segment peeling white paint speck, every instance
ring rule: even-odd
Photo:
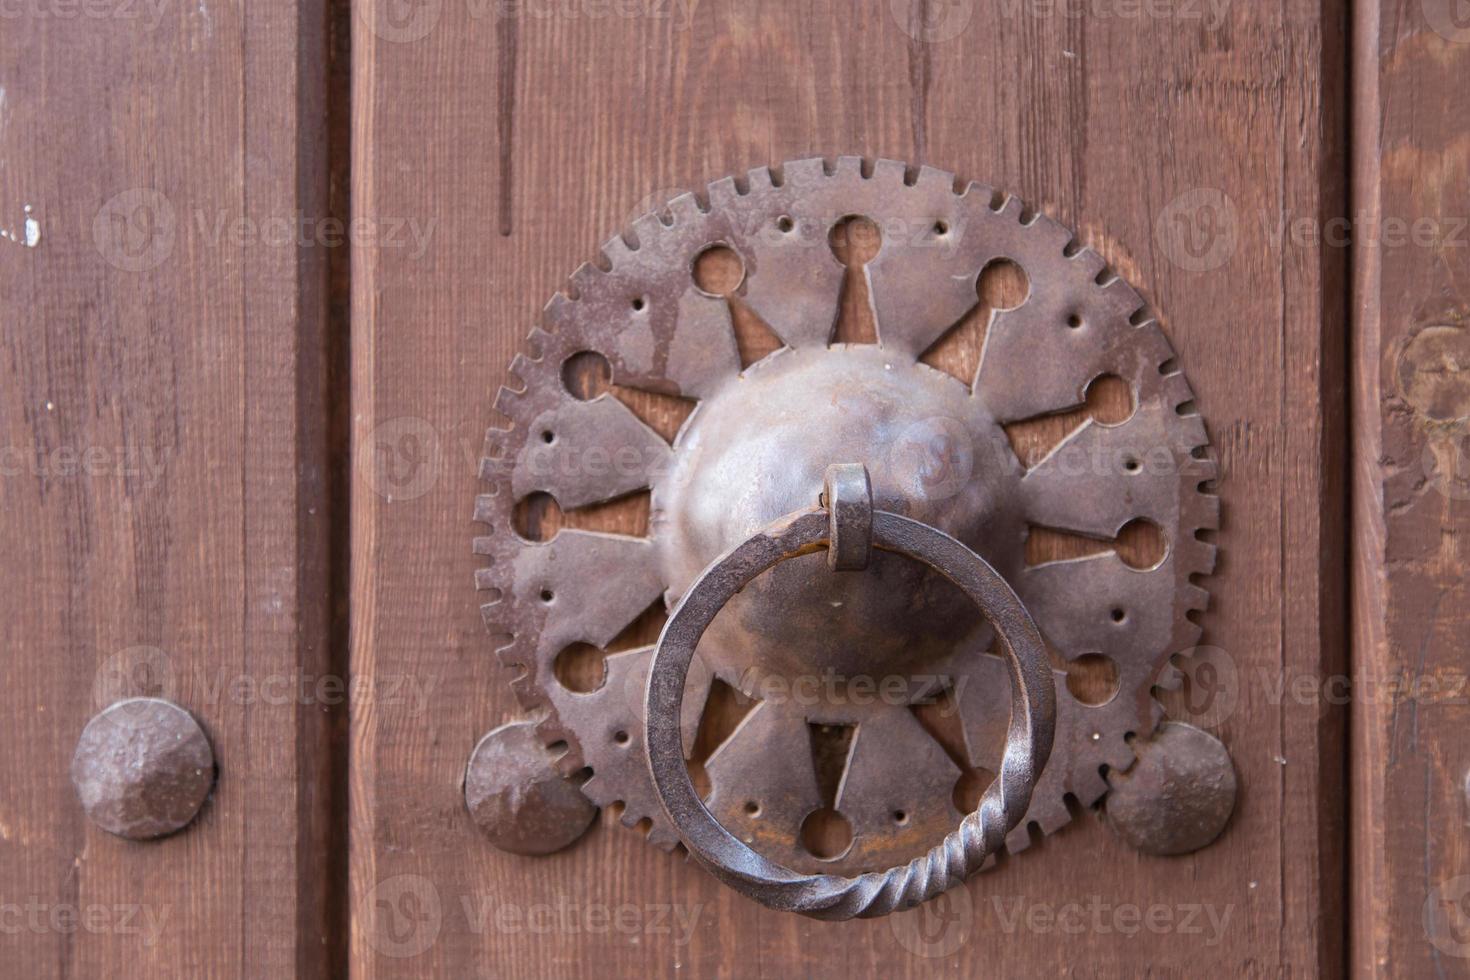
[[[0,228],[0,237],[29,248],[37,247],[41,239],[41,230],[39,222],[32,215],[32,206],[28,204],[23,208],[25,216],[22,229],[18,231]]]

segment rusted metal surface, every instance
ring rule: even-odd
[[[877,916],[919,904],[960,883],[996,851],[1027,811],[1035,784],[1051,750],[1056,701],[1043,640],[1015,593],[985,561],[958,541],[920,522],[882,511],[859,515],[858,526],[845,525],[844,515],[818,508],[794,513],[761,530],[715,562],[700,575],[666,625],[657,648],[648,684],[646,740],[650,771],[666,813],[686,847],[723,882],[770,907],[827,919]],[[699,798],[686,769],[679,722],[685,675],[702,635],[731,598],[769,568],[824,545],[830,551],[838,534],[864,535],[869,529],[874,546],[923,562],[950,581],[983,611],[999,637],[1009,671],[1010,723],[998,776],[983,795],[979,807],[928,853],[886,871],[854,877],[799,874],[760,855],[725,829]],[[899,743],[883,746],[884,765],[896,780],[910,762]]]
[[[82,731],[71,765],[71,778],[87,816],[101,828],[117,836],[140,841],[176,833],[191,822],[209,794],[215,780],[215,761],[211,746],[202,729],[188,712],[169,701],[155,698],[133,698],[116,702],[92,718]]]
[[[562,849],[579,839],[595,818],[597,809],[580,790],[572,778],[557,771],[554,753],[539,740],[532,721],[506,723],[486,734],[476,746],[467,765],[464,787],[466,805],[479,830],[499,849],[522,855],[546,855]]]
[[[1102,653],[1115,663],[1120,692],[1104,705],[1080,703],[1057,681],[1057,749],[1038,785],[1025,820],[1050,833],[1069,822],[1068,795],[1087,806],[1108,790],[1099,769],[1131,766],[1128,733],[1151,733],[1162,715],[1151,690],[1178,684],[1168,654],[1195,644],[1207,595],[1192,579],[1212,570],[1216,549],[1199,535],[1219,521],[1206,433],[1169,344],[1138,295],[1060,225],[979,184],[960,188],[948,172],[844,158],[800,161],[718,182],[637,221],[552,300],[496,403],[512,425],[490,431],[476,518],[488,528],[476,541],[485,617],[523,705],[541,714],[541,739],[568,743],[563,766],[594,770],[583,789],[599,805],[622,802],[625,825],[648,821],[648,839],[667,848],[677,840],[647,773],[612,736],[645,729],[641,690],[653,648],[608,656],[606,684],[587,694],[563,688],[552,669],[558,653],[575,642],[603,647],[656,600],[671,609],[710,563],[780,516],[810,505],[832,460],[866,464],[874,506],[932,525],[974,549],[1016,589],[1053,650],[1064,660]],[[862,574],[832,575],[819,554],[783,562],[734,597],[703,638],[682,702],[686,746],[715,677],[760,702],[707,761],[711,810],[722,824],[783,865],[848,873],[892,866],[936,841],[962,817],[952,798],[962,770],[916,719],[911,706],[949,689],[963,718],[966,764],[996,772],[1010,707],[1004,661],[989,650],[992,632],[958,589],[920,563],[879,551]],[[1019,306],[993,315],[976,377],[960,381],[917,358],[978,302],[977,283],[986,265],[1004,257],[1024,269],[1030,292]],[[651,491],[650,534],[642,538],[564,530],[548,542],[523,541],[511,530],[515,503],[531,492],[549,492],[564,509],[614,499],[643,487]],[[1015,457],[1003,425],[1080,405],[1091,382],[1108,373],[1128,383],[1135,409],[1116,426],[1086,422],[1030,469]],[[880,343],[830,346],[845,271],[828,246],[828,232],[847,215],[867,215],[883,238],[864,270]],[[586,400],[563,384],[563,364],[585,350],[607,358],[613,384],[694,398],[699,404],[670,446],[610,393]],[[1108,540],[1137,517],[1153,522],[1168,544],[1155,568],[1131,569],[1113,553],[1028,567],[1024,543],[1035,525]],[[790,749],[807,744],[809,724],[856,727],[837,800],[824,800],[812,764]],[[830,804],[849,820],[855,841],[837,860],[819,860],[798,841],[803,819]],[[697,255],[719,243],[741,259],[745,275],[730,300],[702,291],[690,273]],[[742,369],[731,325],[731,302],[760,318],[787,346]],[[1029,843],[1023,824],[1005,842],[1013,852]],[[859,696],[892,680],[896,698]],[[900,774],[888,769],[892,746],[907,760]],[[747,803],[770,799],[755,817]]]
[[[1137,744],[1139,761],[1129,772],[1111,775],[1112,790],[1105,805],[1109,824],[1116,833],[1138,850],[1152,855],[1178,855],[1190,853],[1211,844],[1223,831],[1233,813],[1238,785],[1228,750],[1218,738],[1194,726],[1176,721],[1166,721],[1148,741]]]

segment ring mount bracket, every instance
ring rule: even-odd
[[[818,504],[829,513],[828,568],[834,571],[862,571],[868,567],[871,549],[873,509],[871,483],[866,467],[861,464],[833,464],[827,468],[824,480],[824,490]]]

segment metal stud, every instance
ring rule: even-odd
[[[487,733],[474,748],[466,770],[464,789],[466,804],[475,823],[490,841],[500,849],[522,855],[546,855],[571,845],[588,829],[598,811],[572,779],[557,772],[554,754],[537,738],[533,721],[508,723]]]
[[[215,759],[207,736],[192,716],[176,704],[159,698],[131,698],[112,704],[89,721],[82,732],[71,765],[71,778],[86,813],[102,830],[130,840],[145,840],[175,833],[190,823],[209,794],[215,779]]]
[[[1238,786],[1228,750],[1217,737],[1184,722],[1168,721],[1150,741],[1137,743],[1138,763],[1127,772],[1109,775],[1112,788],[1106,803],[1107,822],[1117,834],[1141,852],[1154,855],[1182,855],[1207,847],[1222,833],[1233,811]]]

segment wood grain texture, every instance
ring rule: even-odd
[[[1462,898],[1470,891],[1470,848],[1465,838],[1470,751],[1463,738],[1470,712],[1466,683],[1470,633],[1466,546],[1470,525],[1470,272],[1470,194],[1470,115],[1463,93],[1470,62],[1470,25],[1452,4],[1427,1],[1422,4],[1363,4],[1356,12],[1354,46],[1354,550],[1353,821],[1352,965],[1355,976],[1458,976],[1470,969],[1470,928]]]
[[[356,36],[355,214],[413,219],[435,231],[422,255],[385,247],[358,254],[354,270],[354,383],[358,451],[398,462],[402,493],[361,477],[353,486],[354,672],[372,690],[405,673],[435,686],[426,704],[380,698],[353,710],[353,962],[362,975],[558,976],[1044,974],[1295,975],[1335,974],[1342,959],[1341,715],[1281,702],[1276,681],[1341,671],[1343,377],[1342,258],[1274,235],[1280,217],[1321,219],[1340,210],[1342,37],[1333,5],[1229,6],[1219,24],[1181,17],[1067,17],[1023,4],[1002,15],[981,8],[954,39],[930,44],[908,37],[886,3],[673,3],[667,17],[623,16],[606,7],[421,4],[422,22],[392,21],[392,3],[366,2]],[[822,925],[761,910],[619,828],[597,830],[569,851],[540,861],[500,855],[473,834],[459,795],[464,762],[477,737],[515,712],[476,612],[468,515],[495,388],[542,304],[603,238],[673,190],[784,158],[843,152],[929,162],[1004,187],[1077,229],[1158,309],[1198,395],[1221,459],[1227,516],[1206,641],[1226,649],[1238,668],[1233,714],[1217,720],[1244,787],[1237,816],[1221,842],[1190,858],[1160,860],[1127,851],[1091,815],[977,880],[920,924],[959,947],[915,943],[915,919]],[[1219,263],[1205,269],[1169,229],[1176,218],[1203,235],[1198,189],[1215,189],[1235,212]],[[1172,917],[1163,934],[1127,928],[1125,906]]]
[[[331,923],[330,790],[324,781],[331,713],[296,694],[322,676],[328,643],[325,415],[326,250],[294,247],[297,223],[321,218],[326,188],[324,129],[326,7],[322,3],[242,4],[27,5],[8,9],[0,35],[0,284],[0,418],[5,456],[0,484],[4,665],[0,726],[9,749],[0,760],[0,900],[4,905],[3,972],[14,977],[324,975],[340,967]],[[83,724],[116,696],[159,693],[194,713],[212,741],[221,776],[195,824],[176,836],[144,845],[112,838],[86,821],[70,784],[67,766]]]

